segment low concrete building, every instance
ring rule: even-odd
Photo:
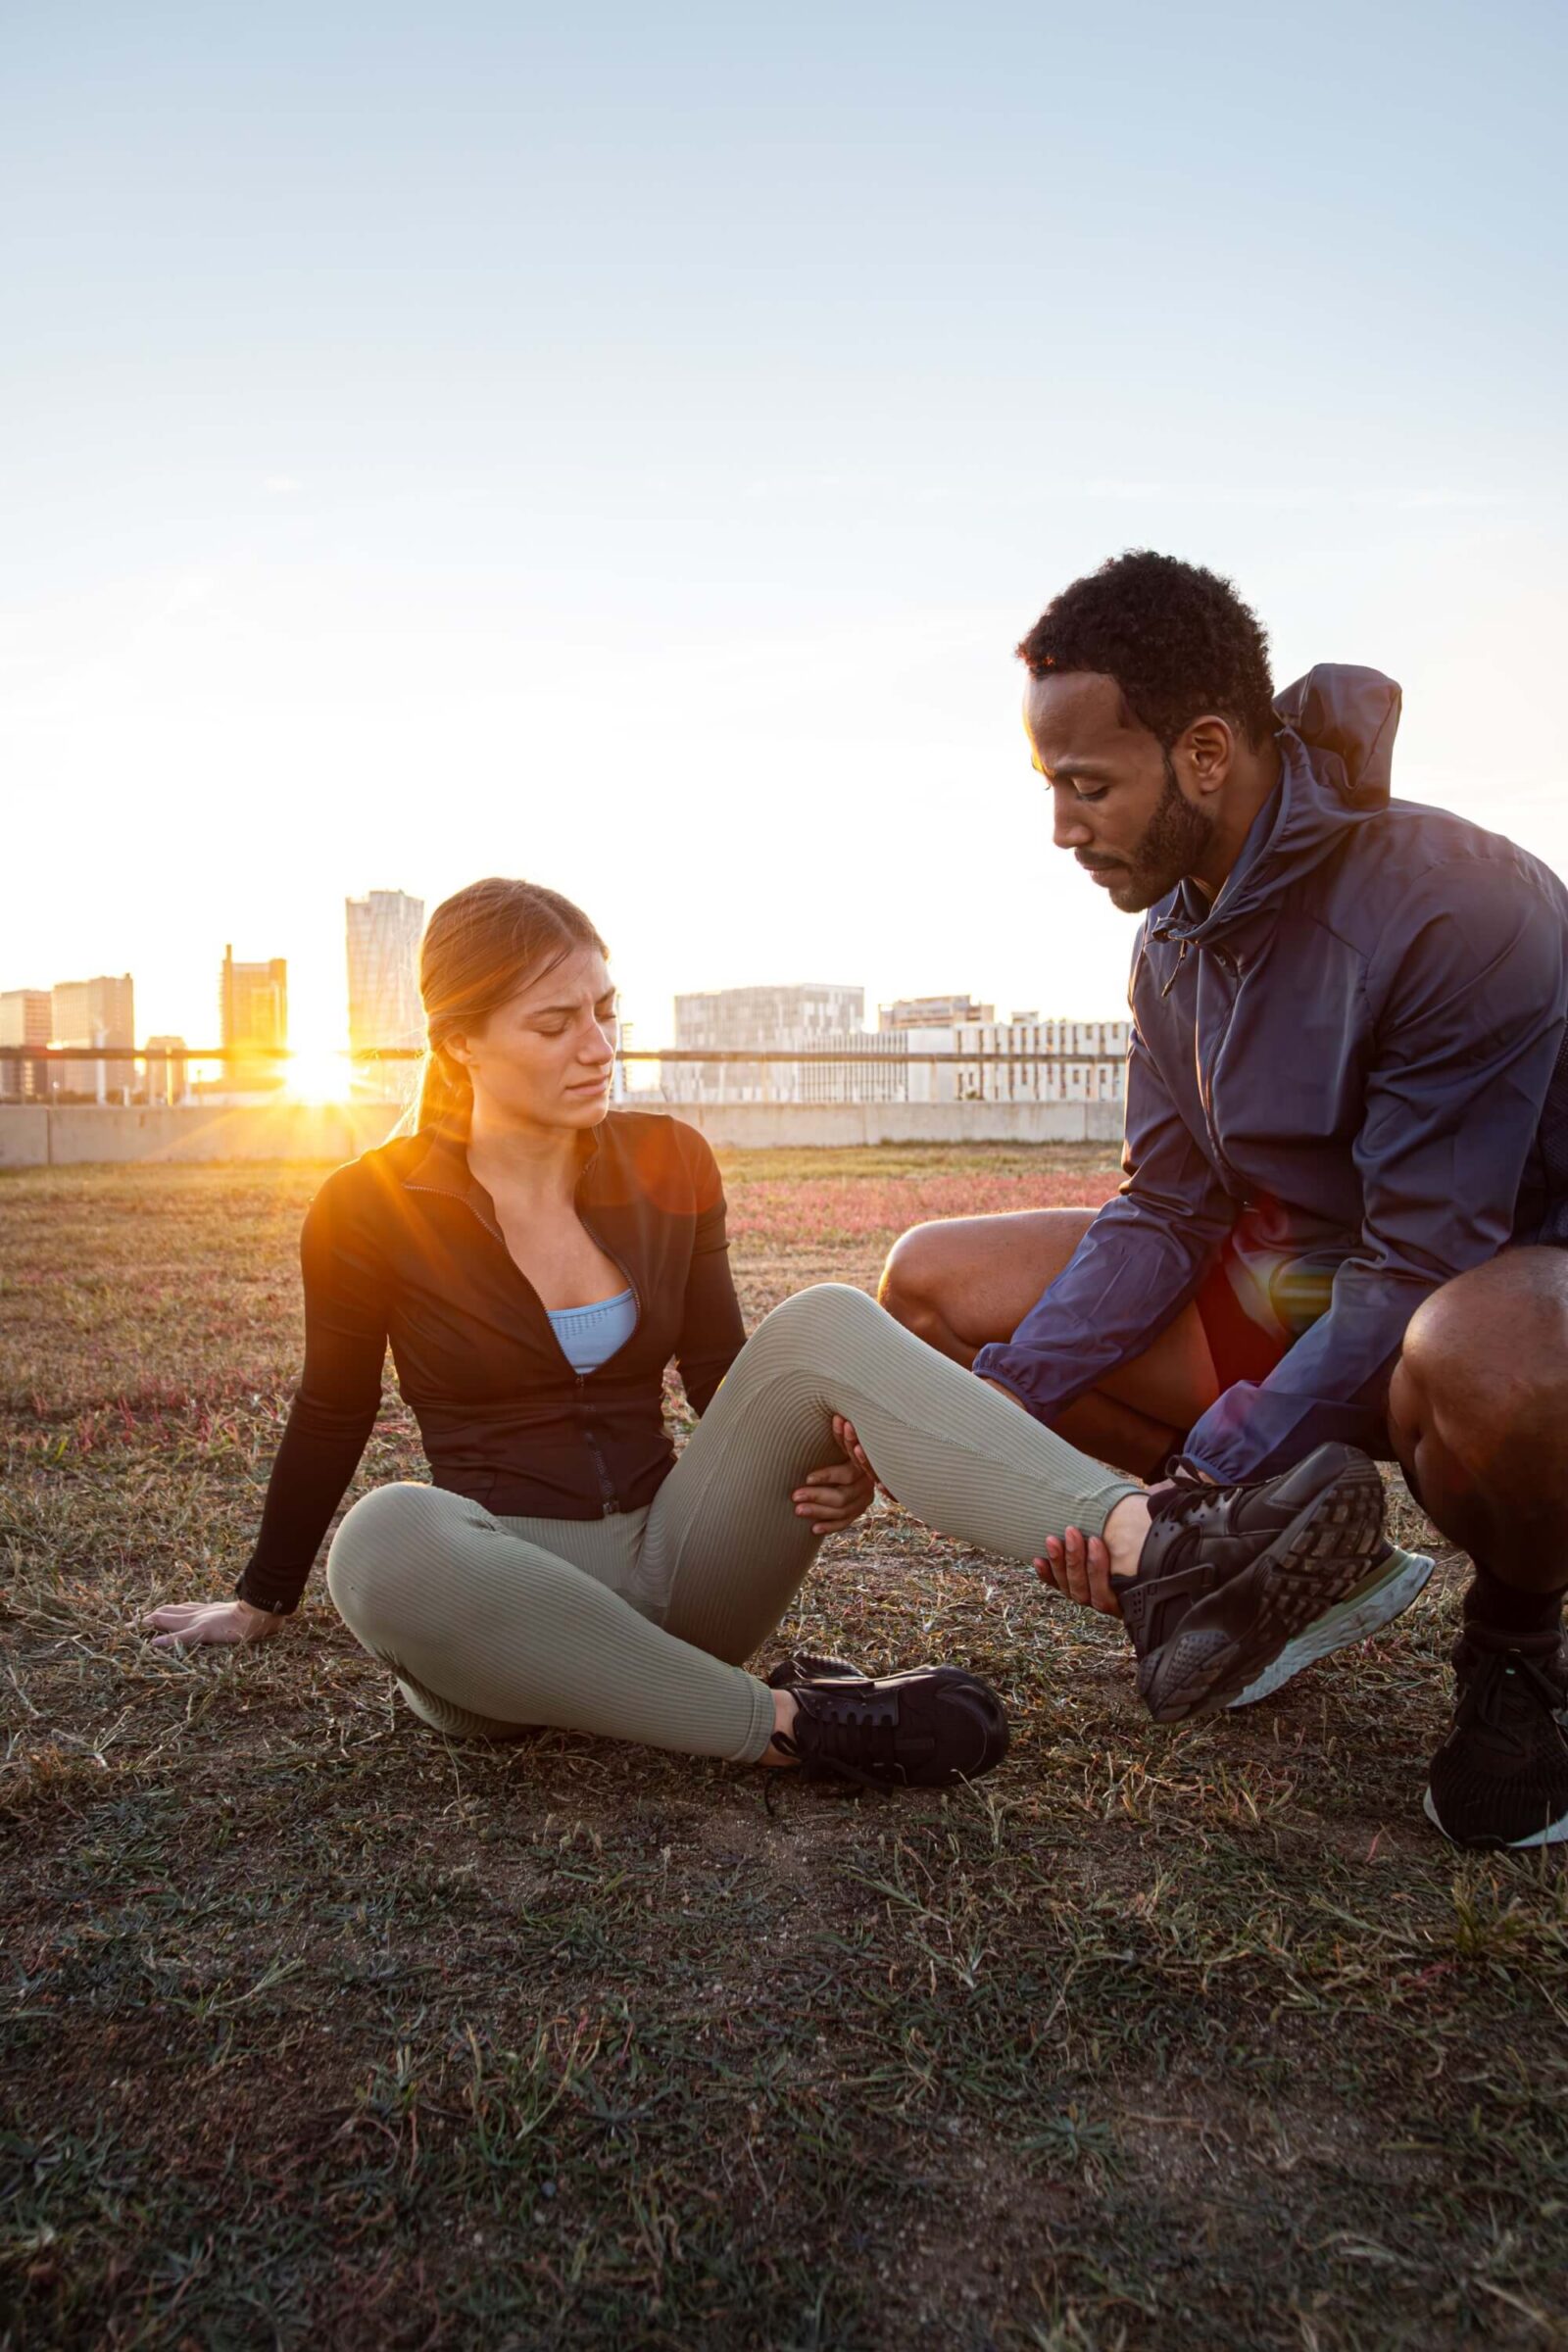
[[[1058,1020],[963,1024],[951,1028],[925,1028],[908,1031],[910,1101],[1016,1102],[1123,1102],[1130,1023],[1124,1020]],[[974,1055],[973,1061],[920,1062],[921,1052]]]
[[[674,999],[676,1048],[732,1053],[784,1051],[804,1047],[825,1052],[844,1039],[863,1040],[864,988],[830,983],[794,983],[683,994]],[[668,1099],[691,1102],[757,1102],[796,1099],[780,1089],[790,1085],[778,1064],[685,1062],[675,1054],[662,1066],[662,1091]]]
[[[879,1006],[879,1030],[884,1033],[995,1021],[995,1007],[978,1002],[965,993],[902,1000]]]
[[[185,1040],[180,1035],[149,1036],[145,1045],[146,1099],[150,1104],[174,1104],[188,1100],[191,1091],[188,1062],[185,1058]]]

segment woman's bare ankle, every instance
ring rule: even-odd
[[[1111,1511],[1105,1523],[1102,1535],[1109,1556],[1110,1572],[1113,1577],[1128,1578],[1136,1576],[1150,1522],[1150,1511],[1147,1495],[1141,1493],[1125,1496]]]
[[[776,1743],[781,1734],[787,1737],[792,1731],[799,1707],[793,1691],[780,1688],[773,1691],[774,1713],[774,1740],[764,1752],[760,1760],[764,1766],[794,1766],[799,1759],[783,1750]]]

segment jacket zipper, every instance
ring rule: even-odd
[[[622,1508],[599,1440],[589,1421],[590,1406],[587,1396],[587,1376],[575,1370],[565,1352],[546,1310],[545,1317],[552,1344],[573,1377],[578,1416],[584,1442],[601,1493],[601,1516],[619,1515]],[[634,1280],[619,1256],[610,1250],[583,1215],[577,1200],[586,1169],[574,1189],[574,1208],[584,1229],[619,1271],[632,1294],[637,1316],[641,1315],[641,1299]],[[464,1202],[485,1231],[500,1244],[516,1273],[526,1282],[507,1249],[504,1237],[486,1223],[470,1200]],[[443,1198],[462,1198],[438,1188],[407,1183],[405,1189]]]
[[[1207,951],[1225,977],[1229,993],[1225,1022],[1210,1058],[1207,1082],[1202,1091],[1202,1109],[1215,1162],[1228,1191],[1239,1198],[1235,1172],[1230,1166],[1218,1134],[1213,1106],[1220,1062],[1234,1016],[1239,989],[1239,968],[1234,957],[1223,948],[1217,947]]]
[[[575,1378],[585,1443],[599,1478],[602,1499],[602,1516],[619,1515],[621,1506],[598,1439],[590,1424],[586,1383],[590,1376],[577,1373]],[[574,1191],[573,1205],[584,1230],[621,1274],[632,1295],[636,1319],[640,1321],[641,1301],[634,1279],[620,1258],[610,1250],[593,1228],[580,1205],[579,1197],[587,1172],[586,1167],[579,1175]],[[630,1345],[630,1337],[621,1346]]]
[[[618,1515],[621,1508],[602,1448],[588,1418],[590,1408],[586,1396],[586,1376],[578,1372],[574,1377],[584,1442],[599,1482],[602,1500],[601,1516]]]

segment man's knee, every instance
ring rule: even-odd
[[[938,1220],[912,1227],[900,1236],[889,1252],[879,1280],[877,1298],[883,1308],[902,1324],[924,1337],[927,1328],[942,1320],[946,1280],[953,1250],[948,1230],[953,1220]]]
[[[1568,1250],[1521,1248],[1454,1278],[1425,1299],[1410,1321],[1390,1386],[1389,1418],[1402,1457],[1412,1444],[1441,1451],[1470,1485],[1546,1481],[1555,1489],[1564,1485],[1562,1432],[1568,1407]]]

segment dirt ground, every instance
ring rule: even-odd
[[[1376,1644],[1311,1671],[1259,1708],[1173,1732],[1151,1727],[1136,1701],[1120,1630],[1050,1600],[1027,1572],[930,1536],[889,1504],[830,1545],[779,1639],[881,1664],[951,1654],[995,1681],[1016,1725],[1012,1755],[993,1779],[953,1797],[843,1798],[729,1767],[555,1735],[504,1749],[443,1742],[411,1719],[314,1586],[285,1638],[244,1653],[154,1656],[132,1629],[153,1599],[225,1591],[248,1547],[299,1361],[297,1229],[319,1169],[30,1170],[0,1179],[0,1688],[6,1712],[4,1973],[0,1996],[0,2346],[761,2348],[766,2352],[1275,2347],[1320,2352],[1568,2344],[1568,1883],[1550,1860],[1456,1857],[1420,1816],[1425,1760],[1445,1729],[1458,1564]],[[736,1155],[728,1164],[738,1275],[750,1316],[812,1279],[871,1283],[888,1241],[919,1216],[1105,1196],[1104,1154],[976,1150]],[[354,1491],[423,1470],[411,1423],[392,1392]]]

